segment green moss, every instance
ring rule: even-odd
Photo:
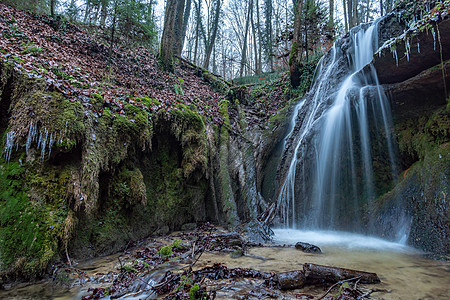
[[[161,105],[160,101],[154,98],[150,98],[147,96],[143,96],[137,101],[139,101],[143,104],[148,108],[150,108],[154,106],[158,106]]]
[[[94,109],[98,110],[102,108],[104,101],[103,96],[97,93],[93,93],[91,96],[90,101],[94,108]]]
[[[161,247],[159,251],[160,256],[163,258],[170,256],[173,254],[172,247],[171,245],[167,245],[162,247]]]
[[[423,116],[417,119],[410,119],[396,126],[396,132],[398,132],[398,142],[400,151],[404,153],[415,160],[422,159],[425,157],[426,153],[438,146],[447,142],[450,141],[450,119],[449,115],[450,109],[447,107],[443,107],[435,112],[431,117]]]
[[[291,49],[290,55],[289,58],[289,66],[290,66],[297,62],[296,61],[298,55],[299,49],[298,43],[297,42],[293,42]]]
[[[65,203],[66,187],[69,182],[69,171],[48,169],[41,173],[27,170],[32,166],[23,167],[16,163],[12,163],[0,165],[0,190],[2,191],[0,199],[0,269],[2,273],[18,273],[26,277],[30,278],[42,275],[51,261],[57,256],[59,243],[64,237],[65,221],[68,211]]]
[[[199,293],[200,288],[198,284],[196,283],[190,288],[189,293],[189,299],[192,300],[201,299]]]

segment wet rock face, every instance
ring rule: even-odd
[[[378,207],[374,212],[378,217],[379,220],[390,220],[390,222],[376,222],[377,226],[377,230],[376,234],[382,235],[392,227],[402,222],[402,216],[406,218],[405,238],[408,237],[407,243],[422,250],[444,256],[449,254],[449,240],[450,226],[448,222],[449,209],[448,192],[450,189],[450,142],[439,147],[435,150],[427,154],[423,160],[416,163],[405,173],[405,177],[394,189],[379,200]],[[404,203],[405,208],[401,210],[395,205],[400,198]],[[387,236],[401,241],[402,236]]]
[[[383,84],[391,84],[401,82],[413,77],[419,74],[426,69],[431,68],[439,64],[443,61],[450,59],[450,36],[450,18],[441,21],[436,27],[436,25],[429,31],[425,30],[414,35],[409,34],[399,37],[397,41],[390,47],[386,47],[380,50],[380,55],[374,55],[374,65],[377,71],[380,83]],[[396,52],[397,58],[395,56],[394,51]]]

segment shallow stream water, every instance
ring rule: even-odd
[[[302,269],[303,263],[314,263],[377,273],[381,280],[381,284],[361,285],[365,290],[378,289],[379,291],[371,294],[371,299],[450,299],[450,262],[427,259],[418,251],[401,244],[386,241],[371,237],[347,233],[333,232],[299,231],[294,230],[276,229],[274,241],[281,245],[285,244],[292,245],[299,241],[308,242],[319,246],[323,250],[323,254],[306,254],[292,247],[260,247],[249,249],[245,256],[238,258],[232,258],[227,253],[205,252],[196,264],[195,270],[218,263],[222,263],[229,268],[250,268],[267,272],[284,272]],[[71,288],[55,285],[50,281],[24,286],[18,286],[6,291],[0,291],[0,299],[80,299],[90,287],[105,287],[110,284],[113,272],[117,272],[119,267],[118,254],[81,263],[76,267],[86,272],[88,279],[81,287],[79,283]],[[267,289],[261,280],[241,279],[204,282],[211,289],[217,291],[217,299],[295,299],[300,294],[312,295],[316,298],[325,293],[326,287],[309,287],[288,292]],[[154,272],[154,282],[162,277],[166,270],[182,268],[182,264],[166,265]],[[154,299],[155,295],[142,293],[137,295],[128,295],[125,299]]]

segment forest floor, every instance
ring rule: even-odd
[[[208,84],[204,69],[196,68],[182,60],[176,59],[176,67],[173,75],[160,70],[155,53],[158,51],[131,44],[123,37],[117,37],[111,48],[108,30],[97,27],[85,27],[71,23],[58,16],[39,15],[17,10],[0,3],[0,60],[13,63],[15,69],[31,77],[44,79],[49,90],[61,92],[68,100],[86,103],[92,98],[100,96],[104,102],[101,108],[90,108],[100,115],[104,109],[110,109],[113,115],[119,114],[124,115],[124,105],[131,104],[153,112],[184,109],[178,104],[183,104],[191,108],[195,107],[201,115],[204,115],[207,121],[219,125],[223,124],[224,119],[220,112],[219,103],[226,98],[226,89],[219,90]],[[258,125],[263,126],[271,116],[288,103],[285,91],[286,76],[270,87],[269,95],[258,95],[254,103],[260,112],[259,119],[248,126]],[[213,76],[227,87],[231,85],[217,76]]]

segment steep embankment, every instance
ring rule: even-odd
[[[276,111],[287,104],[286,96],[276,102],[260,102],[258,109],[267,113],[258,116],[237,89],[231,89],[226,81],[180,59],[173,75],[158,70],[156,57],[145,48],[127,48],[119,43],[110,49],[105,33],[100,30],[87,34],[86,30],[59,18],[25,13],[0,4],[0,124],[1,144],[5,147],[0,160],[0,280],[12,280],[12,276],[33,277],[44,274],[54,261],[96,256],[115,252],[148,235],[166,233],[192,222],[211,221],[233,226],[254,219],[264,205],[257,188],[262,157],[253,154],[268,152],[282,127],[278,116],[269,120]]]
[[[450,5],[448,1],[437,6],[421,20],[412,24],[406,31],[386,42],[374,57],[374,65],[377,70],[379,80],[390,97],[395,131],[399,149],[399,154],[402,172],[399,176],[397,187],[379,199],[379,206],[376,212],[380,220],[390,219],[397,223],[403,219],[411,219],[408,229],[410,233],[408,243],[423,250],[445,255],[449,255],[449,211],[448,194],[450,190],[450,107],[448,95],[450,84]],[[380,224],[378,229],[380,234],[386,232],[392,224]],[[388,23],[398,23],[399,17],[395,15],[384,21]],[[406,210],[399,209],[398,203],[402,203]]]

